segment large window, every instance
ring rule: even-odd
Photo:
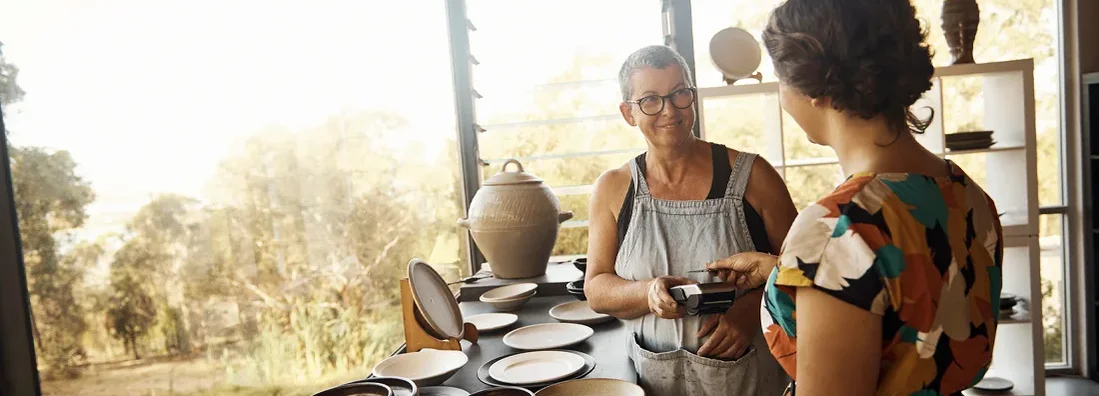
[[[0,9],[1,67],[20,71],[1,81],[19,219],[31,300],[34,340],[46,395],[219,394],[309,394],[341,381],[361,377],[402,342],[397,281],[411,257],[427,258],[449,277],[464,267],[456,221],[462,211],[444,3],[364,1],[277,2],[257,1],[216,2],[1,0]]]
[[[1068,365],[1066,319],[1064,264],[1065,244],[1062,229],[1067,203],[1064,197],[1062,132],[1060,122],[1059,43],[1060,21],[1057,2],[1053,0],[981,0],[981,19],[974,55],[978,63],[1033,58],[1035,63],[1035,94],[1037,119],[1039,202],[1043,206],[1040,227],[1042,256],[1041,265],[1047,365],[1054,367]],[[728,26],[743,27],[759,37],[769,12],[779,0],[749,1],[694,0],[692,4],[696,63],[699,85],[703,87],[724,85],[709,56],[709,39],[719,30]],[[784,172],[792,193],[800,209],[832,189],[839,170],[835,165],[821,164],[834,155],[825,147],[813,146],[801,134],[789,132],[797,126],[788,118],[783,124],[787,134],[781,147],[787,157],[796,159]],[[946,134],[980,127],[982,95],[980,79],[953,79],[944,85]],[[933,64],[943,67],[951,62],[941,25],[942,0],[912,0],[929,31],[929,39],[936,54]],[[717,103],[705,109],[707,127],[723,125],[710,117],[717,113],[736,114],[737,121],[764,125],[765,121],[756,120],[760,113],[737,108],[730,99],[729,104]],[[768,155],[769,145],[758,140],[743,139],[744,146],[737,146],[738,140],[730,140],[726,143]],[[985,173],[983,157],[960,162],[969,173],[981,175]],[[776,80],[765,50],[761,70],[765,81]],[[720,141],[738,136],[746,136],[747,132],[737,134],[727,133],[711,137]]]
[[[644,138],[623,120],[618,108],[621,98],[616,76],[621,64],[630,53],[646,45],[662,44],[660,2],[630,0],[596,1],[519,2],[507,0],[467,0],[467,15],[476,30],[470,33],[470,52],[477,61],[472,70],[473,87],[476,92],[476,122],[484,129],[477,136],[484,179],[497,173],[508,158],[518,159],[527,171],[536,174],[552,187],[561,201],[562,209],[574,211],[576,217],[562,225],[554,255],[584,254],[587,249],[587,212],[592,185],[601,172],[620,166],[646,149]]]

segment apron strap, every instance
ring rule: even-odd
[[[636,189],[635,199],[642,197],[646,197],[650,195],[649,189],[643,173],[642,173],[641,168],[645,159],[645,155],[643,153],[629,162],[633,184]]]
[[[735,160],[727,188],[725,197],[730,198],[743,198],[750,176],[752,167],[757,156],[756,154],[747,153],[743,152],[739,152]]]

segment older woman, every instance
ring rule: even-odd
[[[666,46],[649,46],[632,53],[620,69],[619,80],[623,98],[620,110],[625,122],[637,128],[647,141],[648,151],[619,168],[606,172],[596,181],[590,207],[590,229],[585,292],[593,309],[623,319],[634,334],[628,344],[642,386],[655,395],[766,395],[781,392],[786,380],[775,360],[766,351],[759,323],[761,290],[755,290],[742,295],[727,313],[708,317],[687,316],[669,293],[669,287],[697,282],[712,282],[717,279],[704,271],[705,264],[744,251],[776,252],[797,212],[778,173],[762,158],[701,140],[694,135],[696,91],[684,59]]]
[[[779,258],[757,253],[744,254],[710,265],[712,269],[733,270],[739,286],[752,287],[766,282],[766,315],[763,321],[772,352],[795,381],[787,393],[801,395],[956,395],[981,379],[991,363],[1001,285],[1002,231],[993,200],[956,165],[924,149],[910,132],[922,132],[929,124],[907,110],[929,88],[934,70],[926,38],[909,0],[788,0],[774,10],[763,37],[780,80],[781,104],[814,142],[833,148],[848,180],[798,215]]]

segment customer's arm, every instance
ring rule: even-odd
[[[797,371],[796,392],[798,396],[873,395],[877,385],[881,360],[882,316],[840,300],[814,287],[799,287],[796,293],[797,331]]]
[[[589,231],[588,262],[584,287],[585,296],[594,311],[625,319],[637,318],[651,312],[661,318],[676,318],[684,316],[683,308],[678,306],[667,291],[668,287],[689,283],[689,279],[677,277],[664,277],[634,281],[624,279],[615,273],[615,264],[618,248],[616,215],[626,195],[631,180],[629,168],[625,167],[603,173],[596,182],[593,191],[589,211]]]

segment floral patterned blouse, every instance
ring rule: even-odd
[[[951,162],[951,177],[933,177],[911,174],[855,174],[832,193],[799,213],[784,243],[779,265],[768,278],[764,305],[769,314],[761,315],[764,333],[771,350],[789,375],[796,380],[796,341],[795,288],[810,286],[882,317],[882,363],[877,388],[878,395],[952,395],[980,381],[990,365],[998,319],[1003,251],[1001,226],[992,199],[960,169]],[[792,396],[795,383],[786,392]]]

